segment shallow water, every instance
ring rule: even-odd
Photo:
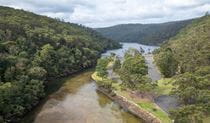
[[[104,56],[108,56],[112,53],[115,53],[117,56],[122,57],[123,57],[125,52],[130,48],[134,48],[138,50],[140,50],[141,47],[144,51],[144,54],[147,54],[153,51],[158,48],[160,47],[155,46],[151,46],[139,44],[137,43],[120,43],[122,44],[122,48],[114,50],[110,50],[103,54],[101,55]]]
[[[97,88],[95,82],[91,78],[92,71],[87,71],[60,81],[62,83],[65,83],[58,90],[51,94],[38,106],[30,113],[24,118],[23,123],[30,123],[32,122],[37,123],[143,123],[143,120],[140,119],[127,112],[120,108],[117,104],[113,102],[103,94],[97,92],[96,89]],[[145,51],[147,53],[157,48],[157,47],[142,45],[135,43],[123,43],[123,48],[116,50],[111,50],[103,54],[103,56],[106,56],[113,52],[119,56],[123,56],[126,50],[133,48],[140,49],[141,46]],[[59,82],[59,81],[55,81],[55,83]],[[53,91],[54,85],[52,87],[51,85]]]
[[[96,85],[94,81],[90,79],[92,72],[88,71],[90,72],[85,72],[77,75],[72,78],[67,79],[63,86],[55,93],[49,96],[47,100],[36,109],[35,113],[33,113],[34,117],[34,123],[142,123],[144,122],[140,119],[127,112],[120,108],[117,104],[113,102],[108,98],[104,95],[96,91]]]

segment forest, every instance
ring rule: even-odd
[[[131,106],[129,104],[134,105],[133,109],[140,110],[152,117],[158,122],[169,123],[202,123],[207,117],[210,121],[210,16],[208,13],[204,16],[198,18],[180,21],[152,24],[124,24],[103,28],[91,28],[69,22],[65,22],[63,19],[53,18],[18,9],[0,6],[0,123],[16,123],[21,122],[24,116],[40,103],[41,100],[48,96],[47,89],[52,82],[58,82],[54,80],[63,78],[85,70],[89,68],[96,68],[87,75],[83,75],[89,80],[80,80],[76,77],[82,84],[79,86],[84,89],[85,83],[90,84],[92,95],[95,97],[92,102],[96,99],[94,104],[99,103],[100,97],[99,91],[107,93],[108,97],[121,99],[121,97],[125,98],[124,102],[128,104],[128,110]],[[134,42],[149,45],[161,46],[153,52],[146,54],[140,46],[139,49],[132,49],[122,51],[124,55],[122,58],[111,52],[109,56],[102,56],[108,50],[120,48],[123,46],[118,42]],[[178,103],[177,107],[169,111],[164,109],[154,100],[161,96],[173,97]],[[150,68],[147,57],[155,61],[153,67],[157,68],[160,79],[153,81],[149,73]],[[111,112],[117,108],[112,105],[108,111]],[[80,100],[82,105],[81,107],[85,110],[82,106],[86,106],[91,103],[84,103]],[[70,89],[66,95],[74,96]],[[80,118],[82,113],[75,111]],[[123,119],[127,122],[126,116],[122,115]],[[108,105],[100,106],[99,110],[105,107]],[[116,102],[110,99],[109,104]],[[94,114],[90,119],[93,119],[97,116]],[[116,119],[121,120],[116,114]],[[42,115],[51,117],[54,115]],[[88,89],[88,97],[89,99],[90,94]],[[60,104],[55,102],[54,106]],[[139,118],[145,120],[144,118],[138,117]]]
[[[110,57],[104,57],[99,59],[96,68],[96,70],[92,77],[96,82],[99,87],[99,91],[101,91],[110,97],[116,98],[115,102],[116,102],[125,109],[140,118],[144,118],[145,122],[172,123],[172,121],[167,113],[157,105],[154,101],[158,92],[160,92],[161,88],[156,82],[151,80],[150,75],[148,75],[149,67],[146,60],[144,55],[137,49],[132,49],[132,48],[126,51],[123,58],[119,58],[116,54],[112,53]],[[124,100],[123,103],[118,99],[123,96]],[[152,116],[154,120],[150,120],[153,119],[148,117]]]
[[[98,33],[91,29],[83,26],[63,21],[58,19],[54,19],[44,16],[37,15],[33,13],[22,10],[18,10],[7,7],[0,7],[0,122],[16,122],[26,113],[32,109],[37,104],[38,104],[41,98],[45,97],[45,90],[47,83],[53,81],[53,78],[57,78],[71,74],[91,67],[95,65],[98,57],[100,57],[100,54],[108,49],[119,48],[120,44],[109,39],[103,37]]]
[[[183,28],[187,25],[191,23],[193,19],[189,20],[171,22],[156,24],[123,24],[110,27],[100,28],[98,28],[94,29],[106,37],[121,42],[136,42],[141,44],[152,45],[159,45],[174,36]]]
[[[171,112],[172,116],[175,120],[176,123],[195,123],[202,122],[202,118],[203,119],[210,115],[210,17],[207,13],[207,15],[195,20],[189,25],[185,28],[180,31],[177,35],[161,46],[161,48],[155,51],[155,60],[161,72],[165,77],[174,79],[173,86],[174,86],[170,94],[176,95],[181,103],[181,107]]]

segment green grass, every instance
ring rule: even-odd
[[[173,80],[168,78],[164,78],[160,80],[159,80],[157,84],[158,84],[158,86],[156,90],[158,94],[163,95],[169,95],[169,94],[174,86],[172,85],[173,81]]]
[[[104,79],[96,74],[98,73],[96,72],[94,72],[91,76],[93,80],[98,81],[102,81]]]
[[[121,89],[121,85],[120,84],[116,82],[117,83],[112,83],[112,86],[115,90],[120,91]]]
[[[161,123],[172,123],[171,119],[167,116],[169,115],[161,109],[157,107],[154,103],[150,102],[142,102],[137,104],[139,105],[139,106],[144,109],[151,113],[157,117],[163,122]]]
[[[203,123],[210,123],[210,116],[206,118],[204,118]]]

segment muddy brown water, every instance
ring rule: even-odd
[[[65,80],[65,81],[61,88],[53,94],[49,95],[45,101],[34,109],[33,113],[28,115],[28,120],[26,117],[23,122],[27,123],[31,122],[38,123],[143,123],[143,120],[142,120],[123,110],[119,106],[104,95],[96,91],[97,87],[95,83],[91,78],[92,71],[87,71]]]

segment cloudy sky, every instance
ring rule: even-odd
[[[187,19],[201,16],[205,14],[205,12],[210,11],[210,0],[0,0],[0,5],[13,7],[30,11],[39,14],[64,19],[64,20],[85,25],[91,27],[103,27],[110,26],[118,24],[127,23],[155,23]]]

